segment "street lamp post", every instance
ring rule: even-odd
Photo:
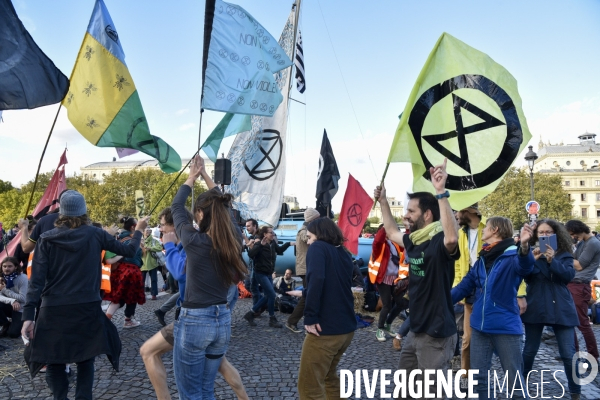
[[[531,146],[528,146],[529,151],[528,152],[525,156],[525,160],[527,161],[530,172],[531,196],[531,201],[534,201],[534,179],[533,170],[535,161],[538,157],[536,153],[533,150],[533,146],[529,145]]]

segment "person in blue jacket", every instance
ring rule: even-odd
[[[472,329],[471,346],[471,368],[480,371],[474,376],[478,383],[476,387],[480,399],[488,399],[488,372],[491,368],[491,362],[494,349],[497,353],[503,369],[508,376],[509,388],[513,389],[512,398],[528,398],[523,373],[523,361],[520,344],[523,332],[519,307],[517,303],[517,292],[522,279],[532,272],[535,260],[528,243],[534,232],[531,226],[525,224],[521,231],[521,245],[517,248],[512,237],[513,225],[509,219],[501,217],[493,217],[488,220],[482,234],[484,245],[475,264],[459,284],[452,289],[452,301],[455,303],[466,297],[475,289],[475,299],[470,324]]]
[[[547,219],[539,221],[534,230],[534,234],[530,241],[531,246],[535,245],[539,237],[556,235],[557,241],[557,250],[548,245],[544,248],[534,248],[533,254],[536,261],[532,272],[525,280],[527,284],[527,309],[521,318],[525,325],[526,339],[523,351],[524,372],[525,376],[532,370],[534,360],[540,345],[543,330],[544,326],[551,326],[556,336],[560,356],[563,362],[569,389],[572,399],[580,399],[581,386],[576,384],[573,379],[572,368],[572,360],[575,353],[574,332],[575,327],[579,325],[579,321],[572,296],[566,285],[575,277],[575,270],[573,265],[572,242],[571,238],[565,227],[555,220]]]

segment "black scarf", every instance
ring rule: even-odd
[[[489,273],[493,265],[497,258],[501,255],[510,247],[515,245],[513,238],[510,238],[497,242],[490,246],[485,244],[480,252],[479,256],[483,258],[485,265],[486,269],[486,273],[490,274]]]
[[[9,275],[4,275],[3,273],[3,277],[6,283],[6,288],[10,288],[14,287],[14,283],[13,281],[18,275],[16,271]]]

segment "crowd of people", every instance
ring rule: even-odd
[[[177,390],[181,399],[214,398],[214,381],[220,372],[239,399],[248,399],[240,374],[225,356],[231,339],[231,318],[238,296],[238,285],[247,286],[252,294],[252,306],[243,316],[251,328],[258,326],[257,320],[266,310],[269,328],[286,328],[297,334],[302,317],[306,334],[302,349],[297,383],[300,399],[340,398],[340,384],[336,367],[352,341],[357,325],[352,287],[361,279],[338,225],[309,207],[295,241],[279,244],[272,227],[246,220],[246,236],[233,218],[231,195],[223,193],[206,172],[202,158],[196,157],[191,163],[190,174],[170,205],[159,213],[158,233],[147,227],[149,218],[122,217],[120,231],[89,222],[86,200],[77,191],[67,190],[60,195],[60,210],[35,221],[30,218],[18,221],[21,234],[18,257],[4,257],[0,264],[0,334],[26,341],[25,359],[33,377],[45,368],[47,382],[55,399],[67,399],[71,363],[77,365],[76,399],[92,399],[95,358],[104,354],[117,370],[121,348],[120,337],[111,317],[124,306],[124,328],[136,328],[141,322],[135,318],[136,306],[144,304],[146,275],[150,278],[150,299],[158,298],[158,273],[164,264],[177,291],[154,312],[162,328],[142,345],[140,353],[158,399],[171,399],[162,355],[172,352]],[[488,398],[488,376],[493,354],[497,355],[508,381],[523,384],[533,367],[545,326],[555,333],[572,400],[580,397],[581,389],[572,373],[573,356],[579,348],[574,328],[582,332],[587,351],[598,360],[598,348],[587,316],[592,284],[600,261],[600,242],[585,224],[575,219],[564,224],[547,218],[523,226],[517,238],[511,220],[497,215],[485,220],[476,205],[452,211],[445,187],[447,176],[445,163],[429,170],[436,195],[424,192],[410,193],[404,219],[405,231],[400,231],[387,202],[385,186],[378,186],[373,193],[381,205],[383,223],[375,236],[367,276],[368,284],[375,286],[382,303],[375,338],[384,343],[391,334],[394,348],[400,351],[398,368],[409,372],[418,369],[450,370],[452,359],[460,360],[461,369],[476,369],[478,398]],[[277,279],[274,273],[276,258],[290,246],[296,246],[296,280],[291,269]],[[201,176],[209,188],[195,199],[192,211],[184,207],[195,181]],[[392,322],[407,309],[411,312],[397,332],[392,330]],[[283,325],[276,319],[275,305],[290,314]],[[166,314],[175,307],[175,319],[167,324]],[[513,398],[527,398],[526,391],[516,390]],[[248,265],[241,256],[244,251],[248,252]],[[103,313],[101,301],[110,302]]]

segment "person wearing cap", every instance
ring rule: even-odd
[[[60,213],[55,222],[55,228],[41,235],[37,242],[30,281],[23,310],[23,327],[21,333],[26,343],[25,358],[33,378],[39,372],[43,365],[47,365],[46,381],[55,399],[67,399],[69,384],[65,364],[77,363],[77,381],[75,398],[91,399],[94,376],[94,358],[105,353],[113,366],[118,371],[121,346],[117,330],[104,314],[101,308],[100,286],[101,276],[100,264],[102,250],[106,250],[128,257],[133,257],[139,247],[143,231],[147,225],[148,217],[140,220],[129,244],[122,244],[105,231],[90,225],[84,197],[76,191],[70,190],[62,194]]]
[[[460,251],[460,257],[455,263],[455,268],[454,281],[452,287],[457,286],[467,274],[476,262],[483,245],[482,236],[482,232],[486,225],[476,204],[458,211],[457,215],[460,228],[458,234],[458,247]],[[457,325],[463,329],[461,359],[461,369],[470,370],[470,341],[471,335],[470,318],[472,313],[474,298],[474,292],[460,302],[464,304],[464,311],[462,321],[459,320],[459,315],[456,313]]]
[[[307,225],[314,220],[320,217],[319,213],[316,209],[308,207],[304,213],[304,222],[296,236],[296,257],[295,270],[296,276],[301,277],[303,287],[306,287],[306,283],[305,279],[306,275],[306,256],[308,249]],[[286,328],[295,333],[303,332],[297,327],[297,324],[303,316],[305,305],[305,298],[301,297],[298,303],[289,317],[286,323]]]

